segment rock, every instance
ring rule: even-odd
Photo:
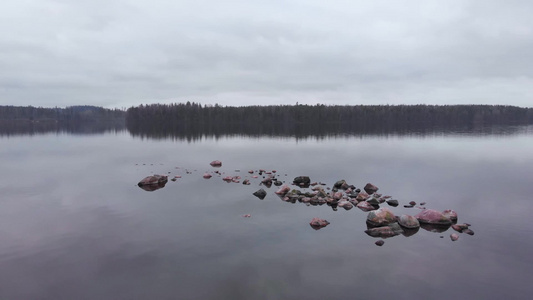
[[[279,190],[275,192],[278,195],[283,195],[287,194],[290,190],[290,187],[286,185],[285,185],[279,189]]]
[[[383,226],[394,223],[396,222],[396,218],[392,211],[385,207],[374,211],[369,212],[366,222],[371,225],[374,226]]]
[[[272,186],[272,182],[273,184],[272,178],[267,178],[265,179],[260,182],[268,188],[270,188]]]
[[[379,204],[380,204],[378,199],[374,198],[369,198],[371,199],[366,200],[366,202],[374,206],[378,206],[379,208]]]
[[[211,174],[207,173],[206,172],[203,176],[204,179],[209,179],[213,176]]]
[[[397,224],[399,223],[393,223],[387,226],[386,226],[370,228],[366,230],[365,231],[366,234],[373,237],[387,238],[395,236],[400,234],[403,232],[402,228]]]
[[[410,229],[418,228],[420,227],[420,223],[419,222],[415,217],[408,215],[402,215],[398,220],[399,225],[400,225],[403,227]]]
[[[469,235],[474,235],[474,231],[470,229],[466,228],[468,229],[465,229],[464,228],[463,233],[465,233]]]
[[[388,200],[386,201],[388,205],[395,207],[397,207],[399,204],[398,200]]]
[[[370,183],[367,183],[364,187],[365,192],[369,194],[370,195],[371,195],[376,192],[377,192],[378,188],[378,187]]]
[[[318,230],[324,227],[325,227],[330,224],[327,220],[315,217],[311,220],[310,225],[313,229]]]
[[[469,226],[466,224],[453,224],[451,227],[458,232],[460,232],[460,234],[464,230],[468,229]]]
[[[423,210],[414,217],[418,219],[418,221],[421,223],[435,225],[451,225],[451,220],[440,212],[437,211],[432,209],[426,209],[424,210]]]
[[[311,182],[309,177],[307,176],[299,176],[294,178],[293,183],[298,186],[306,188],[309,187]]]
[[[338,189],[340,189],[343,184],[346,184],[346,181],[343,179],[338,181],[332,186]]]
[[[457,218],[457,213],[455,211],[451,210],[447,209],[449,210],[445,210],[441,213],[447,218],[450,219],[452,223],[453,223],[457,222],[458,216]]]
[[[416,205],[416,202],[415,201],[411,201],[410,200],[409,205],[414,206]]]
[[[257,197],[262,200],[266,197],[267,193],[264,189],[259,189],[259,190],[253,193],[253,195]]]
[[[245,214],[243,215],[242,216],[242,217],[249,218],[252,216],[249,214]]]
[[[342,199],[343,195],[343,193],[341,192],[335,192],[333,193],[332,193],[331,197],[336,200],[338,200]]]
[[[243,185],[250,185],[250,183],[249,179],[245,179],[244,181],[243,179]]]
[[[378,246],[380,246],[384,245],[385,242],[383,240],[379,240],[374,243]]]
[[[150,175],[152,176],[148,176],[141,180],[138,184],[139,187],[146,185],[150,185],[157,184],[165,182],[165,184],[168,180],[168,176],[164,175]]]
[[[456,233],[452,233],[451,235],[450,233],[450,237],[452,241],[456,241],[460,238],[459,237]]]
[[[345,210],[349,210],[353,208],[353,204],[348,201],[344,200],[338,203],[338,207],[341,207],[345,209]]]
[[[148,176],[141,180],[138,184],[139,187],[146,191],[154,191],[160,189],[164,187],[168,181],[168,176],[162,175],[151,175],[153,176]]]
[[[357,203],[356,206],[358,208],[365,212],[372,211],[376,210],[376,207],[373,206],[369,203],[365,201],[360,201],[362,202]]]
[[[222,166],[222,162],[218,160],[214,160],[216,161],[213,161],[209,164],[213,167],[220,167]]]
[[[272,182],[275,184],[273,185],[278,186],[280,186],[284,183],[282,181],[276,180]]]
[[[370,195],[365,192],[359,192],[356,197],[355,199],[358,201],[364,201],[370,197]]]

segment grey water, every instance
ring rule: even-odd
[[[0,136],[0,299],[384,299],[528,299],[532,292],[533,234],[531,223],[533,212],[533,127],[522,127],[485,134],[458,132],[423,134],[298,137],[290,136],[204,136],[193,139],[137,137],[123,131],[86,134],[55,132],[27,135],[13,134]],[[439,232],[421,229],[414,235],[388,238],[382,247],[375,246],[376,239],[365,234],[367,213],[355,208],[351,210],[284,202],[274,194],[278,187],[265,188],[247,172],[260,169],[276,170],[278,178],[289,184],[295,176],[304,175],[330,186],[341,178],[361,189],[368,181],[379,187],[379,192],[399,201],[401,206],[391,209],[396,214],[416,214],[420,209],[402,207],[410,201],[425,202],[427,208],[456,210],[460,223],[469,222],[476,235],[459,234],[459,240],[452,242],[449,236],[454,230]],[[181,177],[152,192],[138,188],[137,182],[151,173]],[[313,217],[324,218],[332,224],[316,231],[308,225]],[[251,180],[251,185],[224,182],[221,176],[238,176]],[[268,192],[263,201],[251,194],[261,187]],[[224,175],[203,179],[202,174],[216,170]],[[208,164],[213,160],[222,160],[222,167],[215,169]]]

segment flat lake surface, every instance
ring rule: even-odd
[[[63,133],[0,136],[0,299],[529,299],[532,293],[533,257],[533,127],[522,128],[490,134],[454,133],[317,137],[255,137],[229,136],[192,139],[157,139],[133,137],[127,131],[82,135]],[[403,208],[409,201],[426,202],[425,207],[439,210],[452,209],[458,213],[459,223],[468,222],[476,235],[459,234],[459,240],[452,242],[449,235],[456,231],[434,232],[421,229],[414,235],[388,238],[380,248],[374,244],[376,240],[365,233],[367,213],[355,208],[348,210],[284,202],[274,194],[278,187],[264,188],[247,170],[276,170],[279,178],[289,184],[295,176],[305,175],[330,187],[341,178],[361,189],[368,181],[379,187],[379,192],[399,201],[401,206],[391,209],[397,215],[419,213],[419,208]],[[136,185],[141,179],[152,174],[182,177],[160,189],[149,193]],[[218,176],[203,180],[202,174],[214,171],[251,179],[251,185],[225,182]],[[313,217],[324,218],[332,224],[318,231],[308,225]],[[263,201],[251,194],[261,187],[268,192]],[[208,164],[215,159],[223,162],[217,170]]]

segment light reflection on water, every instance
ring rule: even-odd
[[[430,136],[406,135],[295,139],[275,137],[252,138],[240,137],[202,138],[191,143],[178,139],[138,139],[125,132],[85,136],[54,134],[0,138],[0,159],[2,163],[0,209],[0,299],[258,299],[379,298],[385,297],[446,299],[451,298],[491,299],[500,298],[525,299],[530,290],[528,280],[533,261],[529,254],[533,249],[532,232],[527,222],[532,206],[530,199],[532,193],[533,141],[529,126],[494,135],[448,134]],[[374,246],[375,239],[364,234],[366,213],[356,209],[334,211],[325,205],[316,207],[283,202],[273,194],[277,187],[270,188],[264,201],[251,195],[259,188],[257,179],[249,186],[224,182],[216,176],[208,180],[202,178],[203,172],[213,170],[208,163],[214,159],[222,160],[225,174],[246,176],[249,169],[276,169],[282,180],[290,181],[297,175],[307,175],[330,186],[341,178],[360,188],[369,181],[376,184],[382,193],[399,199],[401,206],[392,210],[398,215],[416,213],[417,209],[400,207],[410,201],[427,202],[426,207],[439,210],[453,209],[459,213],[459,222],[471,223],[475,236],[461,235],[457,243],[449,240],[451,229],[443,233],[434,233],[422,229],[413,236],[388,238],[382,247]],[[145,176],[153,173],[183,176],[175,182],[169,181],[163,189],[147,193],[135,184]],[[308,224],[313,217],[320,217],[332,222],[328,227],[315,231]]]

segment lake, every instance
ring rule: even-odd
[[[92,134],[58,132],[0,135],[0,299],[506,299],[529,299],[532,292],[533,232],[529,218],[533,212],[533,127],[513,127],[484,132],[451,132],[322,136],[199,136],[193,139],[131,135],[127,130]],[[289,185],[296,176],[305,175],[330,187],[341,178],[361,189],[369,181],[379,187],[378,192],[398,200],[401,205],[389,208],[397,215],[418,213],[421,209],[402,207],[409,202],[426,202],[425,207],[438,210],[453,209],[458,213],[458,223],[470,222],[474,235],[460,234],[456,242],[450,240],[451,228],[443,232],[421,229],[414,235],[389,237],[381,247],[374,244],[378,239],[365,234],[367,213],[355,208],[349,210],[285,202],[273,193],[279,188],[260,186],[261,177],[253,179],[247,170],[276,170],[278,178]],[[155,191],[146,191],[136,186],[140,180],[152,174],[182,177]],[[315,230],[308,224],[316,216],[331,222],[326,228]],[[225,183],[222,176],[241,176],[241,183]],[[262,201],[251,194],[262,187],[268,192]],[[213,168],[208,164],[214,160],[222,160],[222,168]],[[222,173],[205,180],[202,175],[216,170]],[[250,179],[251,185],[242,185],[243,179]]]

